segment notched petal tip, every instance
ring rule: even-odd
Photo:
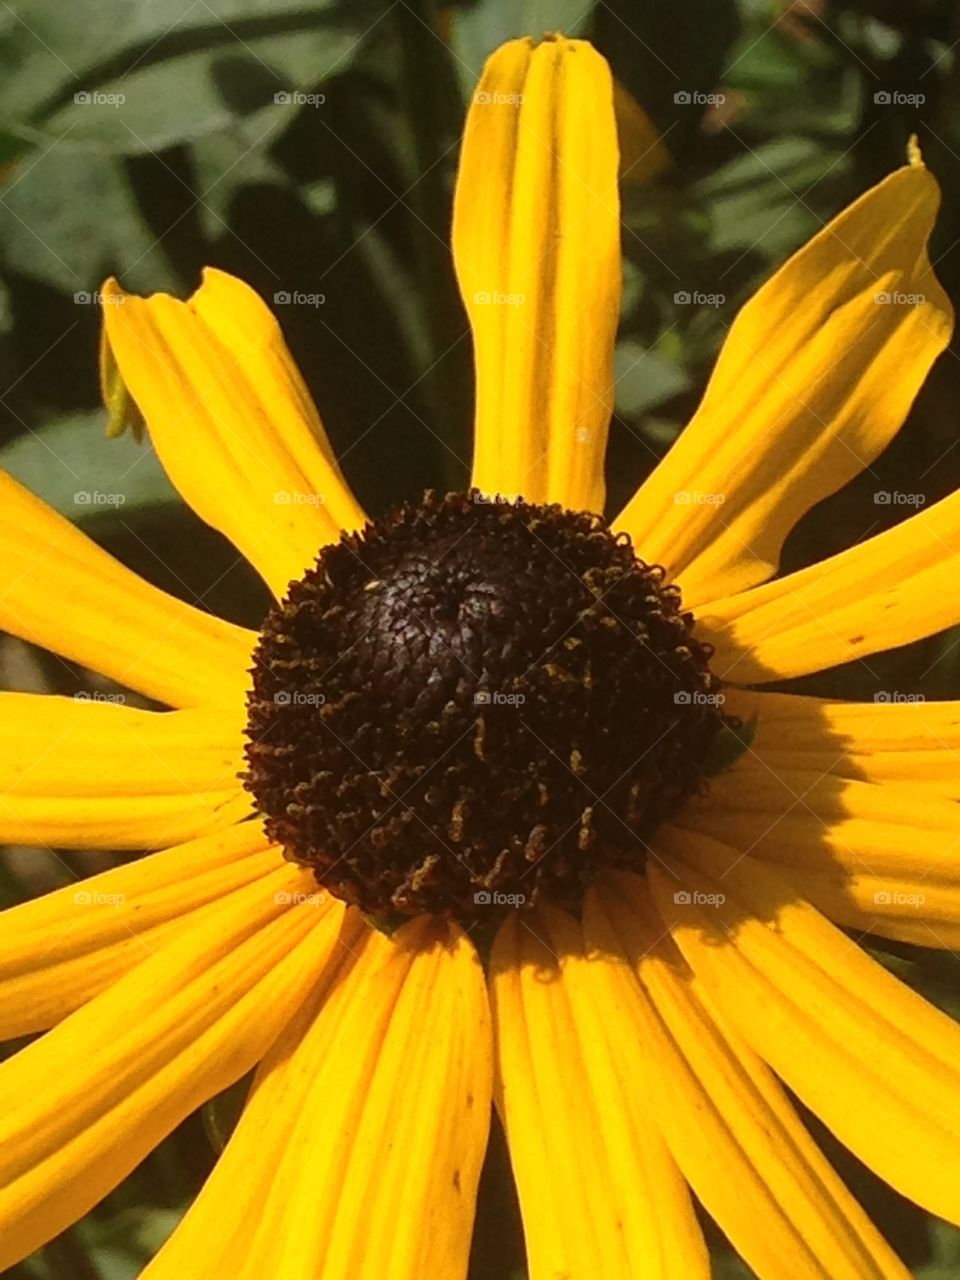
[[[454,255],[459,284],[473,332],[477,378],[476,440],[473,483],[485,493],[522,493],[530,502],[559,502],[573,509],[602,511],[604,496],[604,456],[613,396],[613,349],[621,291],[618,175],[619,159],[612,78],[606,61],[586,42],[555,36],[536,44],[530,38],[508,42],[488,58],[468,114],[454,206]]]
[[[340,472],[315,406],[285,344],[278,323],[265,302],[246,283],[216,268],[206,268],[199,288],[184,302],[164,292],[145,298],[126,295],[112,279],[103,288],[105,339],[101,360],[104,395],[111,412],[111,431],[118,432],[132,415],[131,403],[139,405],[158,456],[176,488],[202,519],[225,535],[258,570],[277,596],[314,560],[318,548],[336,539],[341,530],[359,527],[365,518]]]

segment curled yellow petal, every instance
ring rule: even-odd
[[[301,576],[323,545],[336,540],[342,529],[355,529],[364,523],[364,515],[345,484],[312,401],[286,347],[278,325],[266,305],[246,284],[223,272],[207,268],[201,286],[186,303],[162,293],[144,299],[125,293],[113,279],[103,285],[105,334],[120,376],[146,420],[156,452],[181,495],[205,521],[226,535],[263,576],[276,595],[283,595],[291,579]]]

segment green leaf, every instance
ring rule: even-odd
[[[269,186],[294,191],[294,185],[281,166],[272,158],[266,145],[274,135],[258,136],[249,121],[238,122],[231,130],[213,133],[196,140],[190,148],[192,183],[203,196],[196,211],[204,232],[212,241],[223,235],[229,223],[232,200],[243,187],[252,185]]]
[[[204,0],[172,16],[167,0],[72,0],[72,4],[52,6],[44,0],[20,0],[15,16],[8,5],[5,37],[0,60],[0,116],[9,124],[20,119],[56,137],[78,128],[81,138],[102,128],[126,150],[141,148],[127,140],[116,116],[128,112],[159,145],[180,129],[186,134],[225,123],[230,115],[265,105],[264,94],[314,83],[349,52],[352,31],[341,24],[337,0],[288,0],[280,6],[265,0]],[[380,6],[357,4],[351,17],[360,31],[375,18]],[[122,104],[95,100],[95,95],[120,94],[126,98]]]
[[[84,87],[72,99],[44,119],[43,132],[69,141],[71,146],[86,146],[116,154],[152,152],[232,127],[240,120],[247,120],[266,143],[285,128],[300,109],[324,109],[323,94],[302,92],[320,81],[334,68],[342,68],[356,40],[349,32],[299,31],[255,40],[248,49],[235,40],[232,48],[203,48],[137,70],[101,80],[91,88]]]
[[[618,344],[615,353],[615,391],[617,412],[632,417],[637,416],[665,402],[689,387],[691,380],[687,371],[675,360],[655,349],[646,348],[635,341],[627,340]]]
[[[697,186],[696,193],[698,198],[712,205],[713,223],[711,246],[717,253],[736,248],[758,250],[771,259],[779,261],[821,226],[820,220],[810,206],[805,194],[830,171],[834,177],[846,164],[832,149],[808,138],[787,137],[761,145],[725,165]]]
[[[123,264],[124,284],[133,289],[177,288],[179,283],[168,262],[163,246],[152,232],[133,195],[121,162],[106,156],[90,156],[63,146],[51,149],[13,173],[11,184],[0,195],[0,254],[9,269],[70,293],[93,290],[108,272]]]
[[[125,284],[137,290],[177,289],[182,283],[171,270],[164,248],[165,229],[151,226],[151,209],[140,208],[121,157],[136,157],[221,134],[245,131],[243,151],[265,152],[301,112],[323,112],[325,103],[316,83],[349,65],[362,36],[383,8],[382,0],[361,0],[344,20],[338,0],[289,0],[279,9],[265,0],[212,0],[187,7],[173,20],[164,0],[74,0],[67,6],[48,6],[44,0],[23,0],[14,18],[8,6],[0,15],[8,39],[0,51],[0,161],[12,157],[0,203],[0,252],[8,269],[69,292],[94,287],[104,274],[123,266]],[[197,189],[183,192],[203,214],[205,201],[230,171],[229,161]]]
[[[138,445],[130,435],[108,440],[105,434],[105,415],[102,411],[70,415],[20,437],[0,453],[0,465],[17,480],[76,523],[110,514],[114,516],[179,500],[152,449],[145,445]]]

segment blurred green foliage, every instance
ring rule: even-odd
[[[266,602],[262,587],[176,499],[147,446],[105,440],[95,374],[99,318],[91,299],[108,271],[136,290],[190,292],[208,262],[244,276],[269,300],[282,293],[322,294],[318,306],[278,305],[281,321],[352,484],[371,510],[437,485],[465,485],[470,455],[472,372],[468,327],[456,291],[449,250],[450,203],[465,107],[486,55],[504,38],[558,29],[591,37],[661,133],[670,163],[653,182],[624,184],[624,303],[617,359],[617,406],[608,464],[611,511],[622,503],[689,419],[735,310],[768,274],[831,215],[904,159],[907,138],[915,132],[946,196],[933,251],[938,274],[955,300],[960,296],[960,10],[947,0],[556,0],[485,0],[441,8],[424,0],[217,0],[73,1],[12,0],[0,10],[0,462],[149,579],[255,626]],[[128,1280],[164,1238],[210,1168],[236,1097],[183,1125],[102,1207],[12,1274],[19,1280]],[[940,360],[900,436],[871,470],[801,523],[786,547],[788,567],[809,563],[896,520],[902,511],[873,505],[872,491],[909,481],[930,503],[960,486],[960,370],[956,345]],[[960,1277],[959,1234],[925,1218],[820,1136],[857,1193],[922,1280]],[[889,687],[933,697],[960,696],[960,636],[951,633],[876,659],[870,689],[860,668],[832,673],[805,687],[853,698],[872,695],[877,673]],[[523,1277],[522,1249],[502,1141],[495,1135],[479,1216],[472,1280]],[[891,947],[880,957],[952,1013],[957,1014],[957,958]],[[32,654],[31,686],[69,690],[70,673]],[[709,1223],[720,1278],[747,1276]],[[94,489],[124,493],[122,508],[77,505],[74,493]],[[44,887],[8,874],[7,898]],[[714,296],[716,305],[688,305],[694,292]]]

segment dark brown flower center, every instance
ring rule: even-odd
[[[649,836],[702,784],[712,743],[724,723],[718,682],[708,669],[709,647],[695,640],[677,587],[665,584],[663,570],[638,560],[626,535],[613,535],[602,518],[553,506],[486,502],[477,494],[428,495],[420,505],[403,507],[323,550],[312,568],[267,616],[256,653],[249,707],[246,784],[287,856],[312,868],[321,885],[383,922],[425,912],[448,914],[464,922],[490,919],[507,907],[532,905],[540,894],[575,909],[589,883],[603,866],[643,869]]]

